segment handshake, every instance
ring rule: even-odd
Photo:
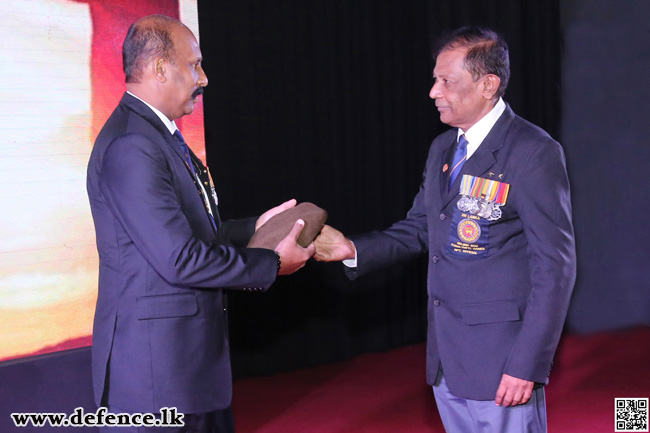
[[[256,222],[255,233],[247,246],[251,248],[265,248],[275,250],[280,257],[281,266],[278,275],[287,275],[295,272],[304,266],[312,256],[319,261],[329,262],[355,258],[355,245],[339,231],[325,224],[327,213],[322,209],[310,203],[302,203],[296,207],[296,200],[292,199],[263,213]]]

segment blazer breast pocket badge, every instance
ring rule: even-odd
[[[500,219],[502,215],[500,207],[506,204],[510,184],[463,174],[460,189],[461,197],[457,203],[457,209],[454,213],[450,230],[449,252],[454,256],[468,258],[487,257],[489,245],[488,236],[490,222]]]

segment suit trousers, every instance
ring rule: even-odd
[[[497,406],[494,400],[486,401],[473,400],[457,397],[451,393],[442,374],[439,373],[437,382],[433,389],[439,413],[447,433],[547,433],[547,426],[544,387],[534,389],[531,398],[526,404],[507,407]]]
[[[185,425],[176,427],[145,427],[139,426],[123,427],[119,426],[105,427],[100,427],[100,433],[235,433],[232,409],[230,406],[228,408],[209,412],[194,414],[184,414],[183,421]],[[121,410],[113,406],[108,408],[108,412],[117,414],[122,413],[130,413],[129,411]],[[159,415],[155,418],[160,419]]]

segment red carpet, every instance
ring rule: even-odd
[[[424,343],[383,353],[365,354],[345,362],[261,378],[248,378],[235,381],[233,401],[237,433],[423,433],[444,432],[436,409],[432,389],[425,384],[424,372],[425,352]],[[586,336],[568,335],[562,339],[546,396],[550,433],[614,433],[614,397],[650,397],[650,327],[631,330]]]

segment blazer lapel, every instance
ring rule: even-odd
[[[169,131],[157,115],[143,102],[127,93],[125,93],[120,103],[129,109],[134,111],[152,125],[161,135],[186,168],[191,180],[196,184],[192,168],[188,165],[180,145],[176,139]],[[190,157],[196,164],[199,168],[200,172],[198,173],[199,179],[203,184],[209,184],[205,189],[208,200],[213,211],[213,218],[218,228],[221,223],[216,203],[212,196],[211,186],[207,174],[207,170],[203,165],[199,158],[195,155],[189,147]],[[200,185],[195,185],[202,197],[204,195]],[[205,213],[209,216],[207,208]]]
[[[145,104],[143,102],[127,93],[125,93],[119,103],[124,105],[135,112],[153,126],[161,135],[173,150],[176,155],[182,160],[185,166],[187,166],[181,147],[167,128],[153,111]],[[192,173],[190,167],[186,167],[191,177]]]
[[[454,139],[450,143],[446,149],[441,152],[441,161],[439,161],[438,167],[441,167],[439,171],[440,179],[439,183],[440,189],[440,195],[443,202],[445,202],[447,197],[449,193],[449,170],[451,169],[451,165],[453,161],[453,156],[455,149],[457,138],[457,134],[454,134]],[[447,169],[444,169],[446,165]]]

